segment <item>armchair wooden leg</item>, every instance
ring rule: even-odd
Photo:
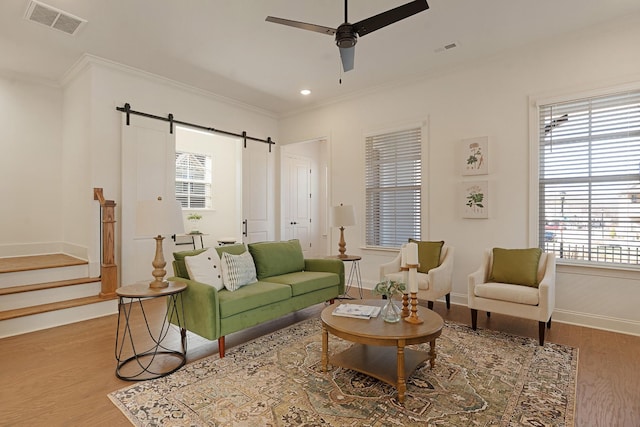
[[[433,310],[434,302],[432,301],[427,301],[427,305],[428,309]]]
[[[222,336],[218,338],[219,353],[219,357],[222,358],[224,358],[225,354],[225,336]]]
[[[446,301],[446,305],[447,309],[450,309],[450,293],[447,293],[445,297]]]
[[[551,327],[551,317],[550,317],[547,323],[547,329],[550,329]]]
[[[477,329],[477,315],[478,313],[476,309],[471,309],[471,313],[472,329],[475,330]]]
[[[488,318],[491,317],[491,312],[486,312],[486,315]]]
[[[545,333],[545,322],[539,322],[539,340],[540,346],[543,346],[544,345]]]

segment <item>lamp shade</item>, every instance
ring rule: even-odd
[[[355,219],[355,211],[353,205],[341,205],[332,207],[332,225],[336,227],[341,227],[352,226],[356,224]]]
[[[136,212],[136,237],[154,237],[160,235],[164,236],[184,233],[184,225],[181,206],[177,201],[173,200],[167,201],[158,196],[158,200],[146,200],[138,202]]]

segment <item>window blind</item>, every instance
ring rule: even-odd
[[[640,90],[540,106],[539,111],[539,244],[542,249],[556,253],[560,258],[619,264],[638,264],[640,253]]]
[[[420,239],[421,197],[421,127],[375,135],[366,137],[365,144],[366,175],[365,179],[366,193],[366,244],[370,247],[398,247],[407,242],[409,238]]]
[[[176,152],[176,200],[178,200],[183,208],[212,208],[212,192],[211,188],[212,176],[212,160],[211,156],[201,154],[185,152]]]

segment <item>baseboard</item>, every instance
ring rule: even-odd
[[[553,313],[553,322],[563,323],[613,332],[637,336],[640,336],[640,322],[631,320],[598,315],[587,313],[578,312],[566,310],[556,308]],[[455,293],[451,292],[450,297],[451,304],[463,306],[467,306],[468,301],[467,294]]]
[[[88,251],[86,247],[66,242],[38,242],[36,243],[0,244],[0,257],[6,257],[29,256],[48,254],[61,253],[67,254],[84,260],[88,259]]]
[[[591,314],[559,309],[555,309],[553,313],[553,322],[565,323],[613,332],[631,335],[640,336],[640,322],[631,320]]]

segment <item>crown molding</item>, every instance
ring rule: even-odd
[[[276,119],[277,115],[274,112],[261,108],[199,88],[165,77],[93,55],[85,53],[70,67],[60,80],[60,85],[65,86],[79,75],[87,68],[95,65],[107,68],[133,76],[153,81],[163,85],[171,86],[178,89],[208,98],[228,105],[246,110],[271,118]]]

